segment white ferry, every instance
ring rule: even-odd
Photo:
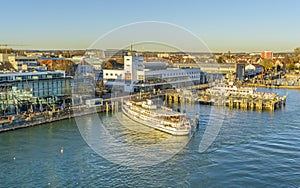
[[[256,88],[246,87],[238,87],[232,83],[227,84],[223,83],[219,83],[221,84],[217,84],[211,88],[210,88],[205,91],[209,94],[214,95],[223,95],[227,96],[232,95],[252,95],[256,93]]]
[[[133,120],[139,123],[167,133],[180,136],[189,134],[191,130],[191,125],[189,119],[186,118],[185,114],[173,111],[173,110],[166,107],[158,107],[157,105],[153,104],[152,100],[147,100],[145,101],[138,101],[140,102],[132,101],[127,101],[122,104],[122,112],[127,116]]]

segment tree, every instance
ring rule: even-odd
[[[227,56],[228,59],[232,58],[231,57],[231,51],[228,51]]]
[[[58,51],[58,50],[54,52],[54,55],[57,57],[59,57],[60,54],[61,56],[62,52],[63,51]]]
[[[294,53],[297,57],[298,56],[300,55],[300,47],[297,47],[299,48],[294,49]]]
[[[295,66],[294,63],[290,63],[289,65],[288,63],[287,69],[290,70],[294,70]]]
[[[292,60],[295,64],[296,63],[300,61],[300,47],[299,47],[295,49],[294,50],[294,54],[292,56]]]
[[[291,55],[285,55],[284,62],[287,64],[289,64],[293,62],[290,56]]]
[[[217,58],[217,62],[220,63],[224,63],[225,61],[222,56],[220,56]]]
[[[265,70],[269,70],[273,68],[273,61],[270,59],[263,59],[261,65],[263,66]]]

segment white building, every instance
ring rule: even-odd
[[[144,72],[143,61],[144,61],[143,56],[124,56],[124,68],[125,80],[125,84],[124,91],[129,92],[131,92],[134,84],[139,80],[143,79]]]
[[[125,76],[124,78],[124,70],[122,69],[118,69],[112,70],[108,69],[104,69],[103,72],[103,77],[105,81],[123,80],[124,80]]]
[[[14,54],[6,54],[0,53],[0,63],[8,62],[12,65],[13,69],[18,70],[18,66],[16,61],[15,56]],[[13,70],[8,70],[11,71]],[[2,69],[1,71],[3,71]]]
[[[17,70],[19,71],[23,70],[21,71],[28,71],[28,70],[30,71],[35,69],[38,68],[43,68],[41,67],[40,67],[40,63],[38,62],[37,57],[32,57],[34,56],[29,57],[25,56],[17,56],[15,57],[15,61],[17,64]]]
[[[149,62],[144,62],[143,56],[124,56],[124,69],[113,69],[115,70],[107,69],[103,69],[103,79],[104,83],[107,87],[125,91],[126,92],[134,92],[138,91],[142,88],[148,88],[148,90],[160,88],[164,88],[166,85],[177,87],[203,83],[205,82],[205,75],[201,72],[200,68],[187,68],[183,69],[175,68],[169,68],[169,69],[162,65],[164,63],[153,63],[154,66],[149,65]],[[157,69],[160,67],[162,69]]]

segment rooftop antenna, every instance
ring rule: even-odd
[[[132,43],[130,46],[130,49],[128,53],[129,56],[133,56],[132,49]]]

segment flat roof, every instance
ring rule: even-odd
[[[43,72],[5,72],[1,73],[0,71],[0,75],[1,77],[6,76],[10,76],[25,75],[40,75],[51,74],[60,73],[65,74],[65,71],[47,71]]]

